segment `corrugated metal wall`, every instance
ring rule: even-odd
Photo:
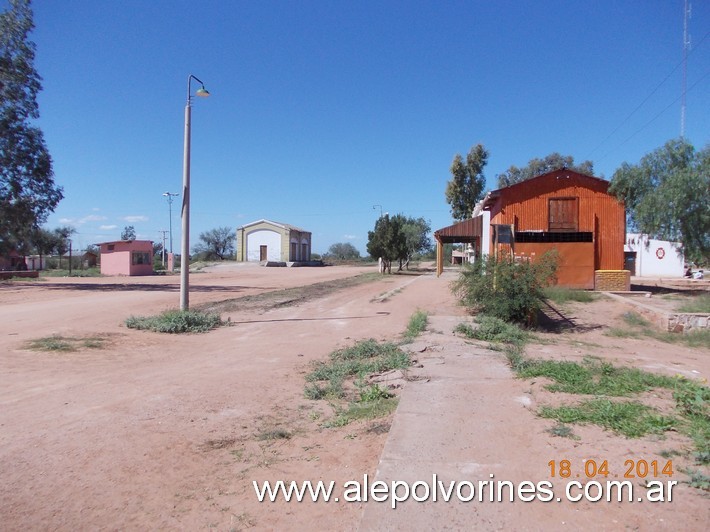
[[[561,170],[499,190],[499,197],[491,209],[491,224],[513,224],[516,231],[549,231],[549,198],[579,198],[578,231],[594,233],[594,269],[621,270],[624,264],[625,225],[625,212],[623,204],[607,193],[608,182],[567,170]]]

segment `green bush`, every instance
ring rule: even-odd
[[[208,313],[196,311],[189,311],[169,310],[157,316],[142,317],[131,316],[125,322],[127,327],[142,330],[149,330],[157,332],[170,333],[174,334],[179,333],[200,333],[209,331],[224,324],[218,314]]]
[[[461,302],[472,311],[480,312],[503,320],[529,324],[533,322],[545,297],[544,290],[554,279],[557,267],[558,257],[557,252],[549,251],[538,260],[517,262],[513,257],[484,257],[464,267],[459,277],[452,285],[452,289]]]
[[[476,321],[479,326],[475,328],[465,323],[460,323],[455,327],[454,332],[462,334],[469,338],[492,342],[497,342],[513,344],[521,344],[526,341],[528,334],[516,325],[508,323],[498,318],[491,316],[484,315],[476,317]]]

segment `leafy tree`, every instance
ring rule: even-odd
[[[231,228],[227,227],[219,227],[200,234],[199,238],[201,242],[194,247],[193,251],[198,254],[204,254],[205,258],[212,259],[217,258],[221,260],[228,258],[234,254],[235,246],[235,235]]]
[[[350,243],[335,243],[330,246],[326,255],[330,258],[338,260],[355,260],[360,258],[360,253],[355,246]]]
[[[124,229],[121,234],[121,240],[127,241],[131,241],[136,240],[136,232],[134,226],[125,226]]]
[[[399,261],[404,260],[407,270],[410,261],[415,254],[420,253],[425,253],[432,248],[432,242],[429,236],[431,231],[430,222],[421,217],[416,219],[412,218],[406,218],[403,224],[402,230],[404,234],[406,251],[406,256]],[[402,264],[400,261],[400,271],[402,268]]]
[[[698,152],[692,145],[683,139],[675,139],[668,142],[663,146],[644,156],[636,166],[625,162],[614,172],[609,191],[625,202],[630,226],[641,232],[660,239],[682,242],[686,260],[706,265],[710,260],[710,145]]]
[[[66,226],[56,228],[53,230],[55,241],[55,245],[54,249],[57,253],[59,258],[59,269],[61,269],[62,256],[69,250],[69,242],[70,238],[76,231],[73,227]]]
[[[507,170],[498,176],[498,187],[501,188],[515,184],[559,169],[566,168],[587,175],[593,175],[593,163],[587,160],[576,166],[572,155],[563,156],[556,152],[554,152],[541,159],[535,158],[530,160],[527,166],[520,168],[513,165]]]
[[[391,263],[394,259],[399,261],[399,272],[406,265],[414,254],[425,251],[431,247],[431,242],[428,235],[430,231],[430,225],[428,221],[422,218],[413,218],[398,214],[391,217],[386,214],[377,220],[374,231],[368,232],[367,252],[374,258],[382,258],[386,270],[391,274]]]
[[[390,217],[388,213],[378,218],[373,231],[368,232],[368,237],[367,250],[371,257],[376,258],[382,258],[384,269],[391,274],[391,262],[406,256],[406,238],[402,229],[404,218],[401,214]]]
[[[451,205],[451,215],[456,220],[463,220],[471,217],[475,204],[481,199],[485,185],[485,178],[483,173],[489,154],[482,144],[478,144],[469,151],[465,162],[460,154],[456,154],[452,163],[450,170],[452,178],[447,184],[445,193],[447,202]]]
[[[40,258],[40,266],[43,262],[42,257],[51,253],[56,249],[58,241],[57,235],[55,232],[42,228],[36,228],[32,233],[30,237],[30,241],[36,252]]]
[[[9,0],[9,10],[0,13],[0,249],[17,248],[31,240],[32,232],[41,225],[63,197],[62,188],[55,185],[51,158],[44,141],[43,132],[31,124],[40,115],[36,98],[41,88],[41,78],[34,68],[35,44],[27,38],[34,26],[30,0]]]

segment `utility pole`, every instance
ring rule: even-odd
[[[164,268],[165,266],[166,254],[166,248],[165,250],[166,242],[166,236],[169,232],[166,230],[157,231],[162,234],[162,264]]]

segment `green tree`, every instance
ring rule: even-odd
[[[55,241],[55,246],[53,250],[57,252],[59,259],[59,269],[61,269],[62,257],[69,249],[69,243],[71,236],[77,231],[73,228],[68,226],[64,226],[53,229]]]
[[[373,259],[382,259],[384,269],[391,274],[391,264],[393,260],[397,260],[406,255],[406,238],[402,228],[404,220],[403,216],[399,214],[391,217],[387,213],[377,220],[374,230],[368,232],[368,236],[367,251]]]
[[[423,218],[412,218],[408,217],[404,221],[402,228],[404,235],[406,252],[406,256],[399,261],[404,260],[406,268],[408,269],[410,261],[415,254],[420,253],[425,253],[432,248],[432,242],[429,236],[431,231],[430,222]],[[400,271],[402,268],[402,264],[400,261]]]
[[[566,168],[587,175],[593,175],[593,163],[587,160],[578,165],[574,164],[574,159],[572,155],[563,156],[556,152],[554,152],[541,159],[535,158],[530,160],[527,166],[520,168],[513,165],[503,173],[498,176],[498,187],[501,188],[515,184],[559,169]]]
[[[41,225],[63,197],[62,188],[55,185],[51,158],[40,129],[32,125],[32,121],[40,117],[36,97],[41,88],[41,78],[34,68],[35,44],[27,38],[34,26],[30,0],[10,0],[8,10],[0,13],[0,251],[20,247],[30,241],[32,232]]]
[[[43,265],[43,256],[50,254],[57,248],[57,236],[55,232],[42,228],[37,228],[32,231],[30,238],[30,241],[35,251],[40,256],[40,265]]]
[[[125,226],[121,234],[120,239],[126,241],[131,241],[136,240],[136,232],[134,226],[130,225],[132,226]]]
[[[625,202],[629,225],[638,231],[660,239],[682,242],[686,260],[706,265],[710,260],[710,145],[698,152],[692,145],[683,139],[674,139],[643,157],[638,164],[623,163],[615,172],[611,181],[610,192]]]
[[[353,260],[360,259],[360,253],[354,245],[350,243],[335,243],[330,246],[326,255],[329,258],[339,260]]]
[[[233,255],[235,248],[235,235],[231,228],[227,227],[219,227],[203,233],[199,235],[200,242],[193,248],[193,252],[197,254],[202,254],[208,259],[216,259],[223,260]]]
[[[452,217],[456,220],[463,220],[471,217],[475,204],[481,199],[485,185],[485,179],[483,172],[489,153],[481,143],[471,148],[464,163],[463,157],[459,154],[455,156],[450,169],[453,178],[447,184],[445,193],[446,201],[450,204]]]

